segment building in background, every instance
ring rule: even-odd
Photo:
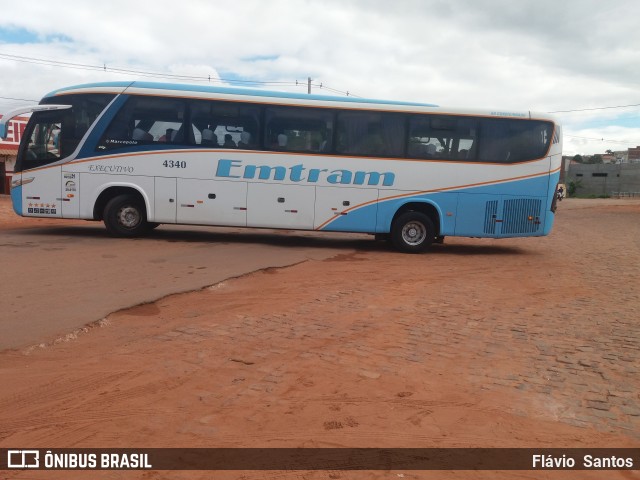
[[[28,119],[23,117],[18,117],[9,122],[8,127],[8,135],[6,140],[0,139],[0,194],[10,194],[11,179],[13,175],[20,140],[25,129]]]
[[[640,163],[616,164],[584,164],[572,163],[567,173],[566,180],[570,194],[578,196],[589,196],[640,197]],[[572,184],[576,192],[571,192]]]

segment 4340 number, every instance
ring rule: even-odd
[[[184,161],[165,160],[162,165],[167,168],[186,168],[188,162]]]

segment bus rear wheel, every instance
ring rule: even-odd
[[[393,222],[391,232],[391,239],[393,244],[398,250],[408,253],[420,253],[429,247],[433,242],[435,238],[435,231],[433,223],[429,217],[422,213],[414,211],[410,211],[402,214]]]
[[[108,232],[113,236],[120,237],[133,237],[142,235],[148,232],[153,226],[147,222],[146,210],[143,202],[135,195],[126,194],[117,196],[112,199],[106,204],[104,212],[103,219]]]

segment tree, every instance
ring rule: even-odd
[[[573,160],[579,163],[583,163],[583,158],[580,154],[576,154],[573,158]]]
[[[608,154],[612,154],[615,152],[611,151],[613,150],[607,149],[605,153]]]
[[[568,189],[567,188],[567,193],[569,197],[573,197],[576,193],[578,189],[582,187],[582,179],[578,179],[580,180],[573,180],[569,181],[567,185]]]

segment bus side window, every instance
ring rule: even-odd
[[[191,105],[191,121],[195,144],[213,148],[230,148],[255,149],[259,148],[259,142],[260,106],[237,104],[227,102],[203,100],[192,100]]]
[[[133,131],[131,137],[134,140],[144,142],[149,142],[153,141],[153,136],[149,133],[143,129],[141,128],[136,127]]]
[[[471,161],[475,159],[477,125],[475,120],[463,117],[436,115],[417,115],[410,118],[408,144],[407,150],[409,158],[426,159],[457,160]]]
[[[331,151],[331,144],[333,133],[333,112],[325,110],[296,107],[267,107],[265,115],[265,133],[266,147],[271,150],[316,153],[322,151],[326,152]]]
[[[140,97],[132,96],[118,113],[107,129],[98,145],[98,149],[105,150],[151,144],[184,144],[184,127],[185,105],[184,101],[177,99],[154,97]]]
[[[398,157],[404,156],[405,130],[405,116],[400,114],[369,112],[338,112],[337,123],[338,132],[337,149],[338,153],[369,156]]]

